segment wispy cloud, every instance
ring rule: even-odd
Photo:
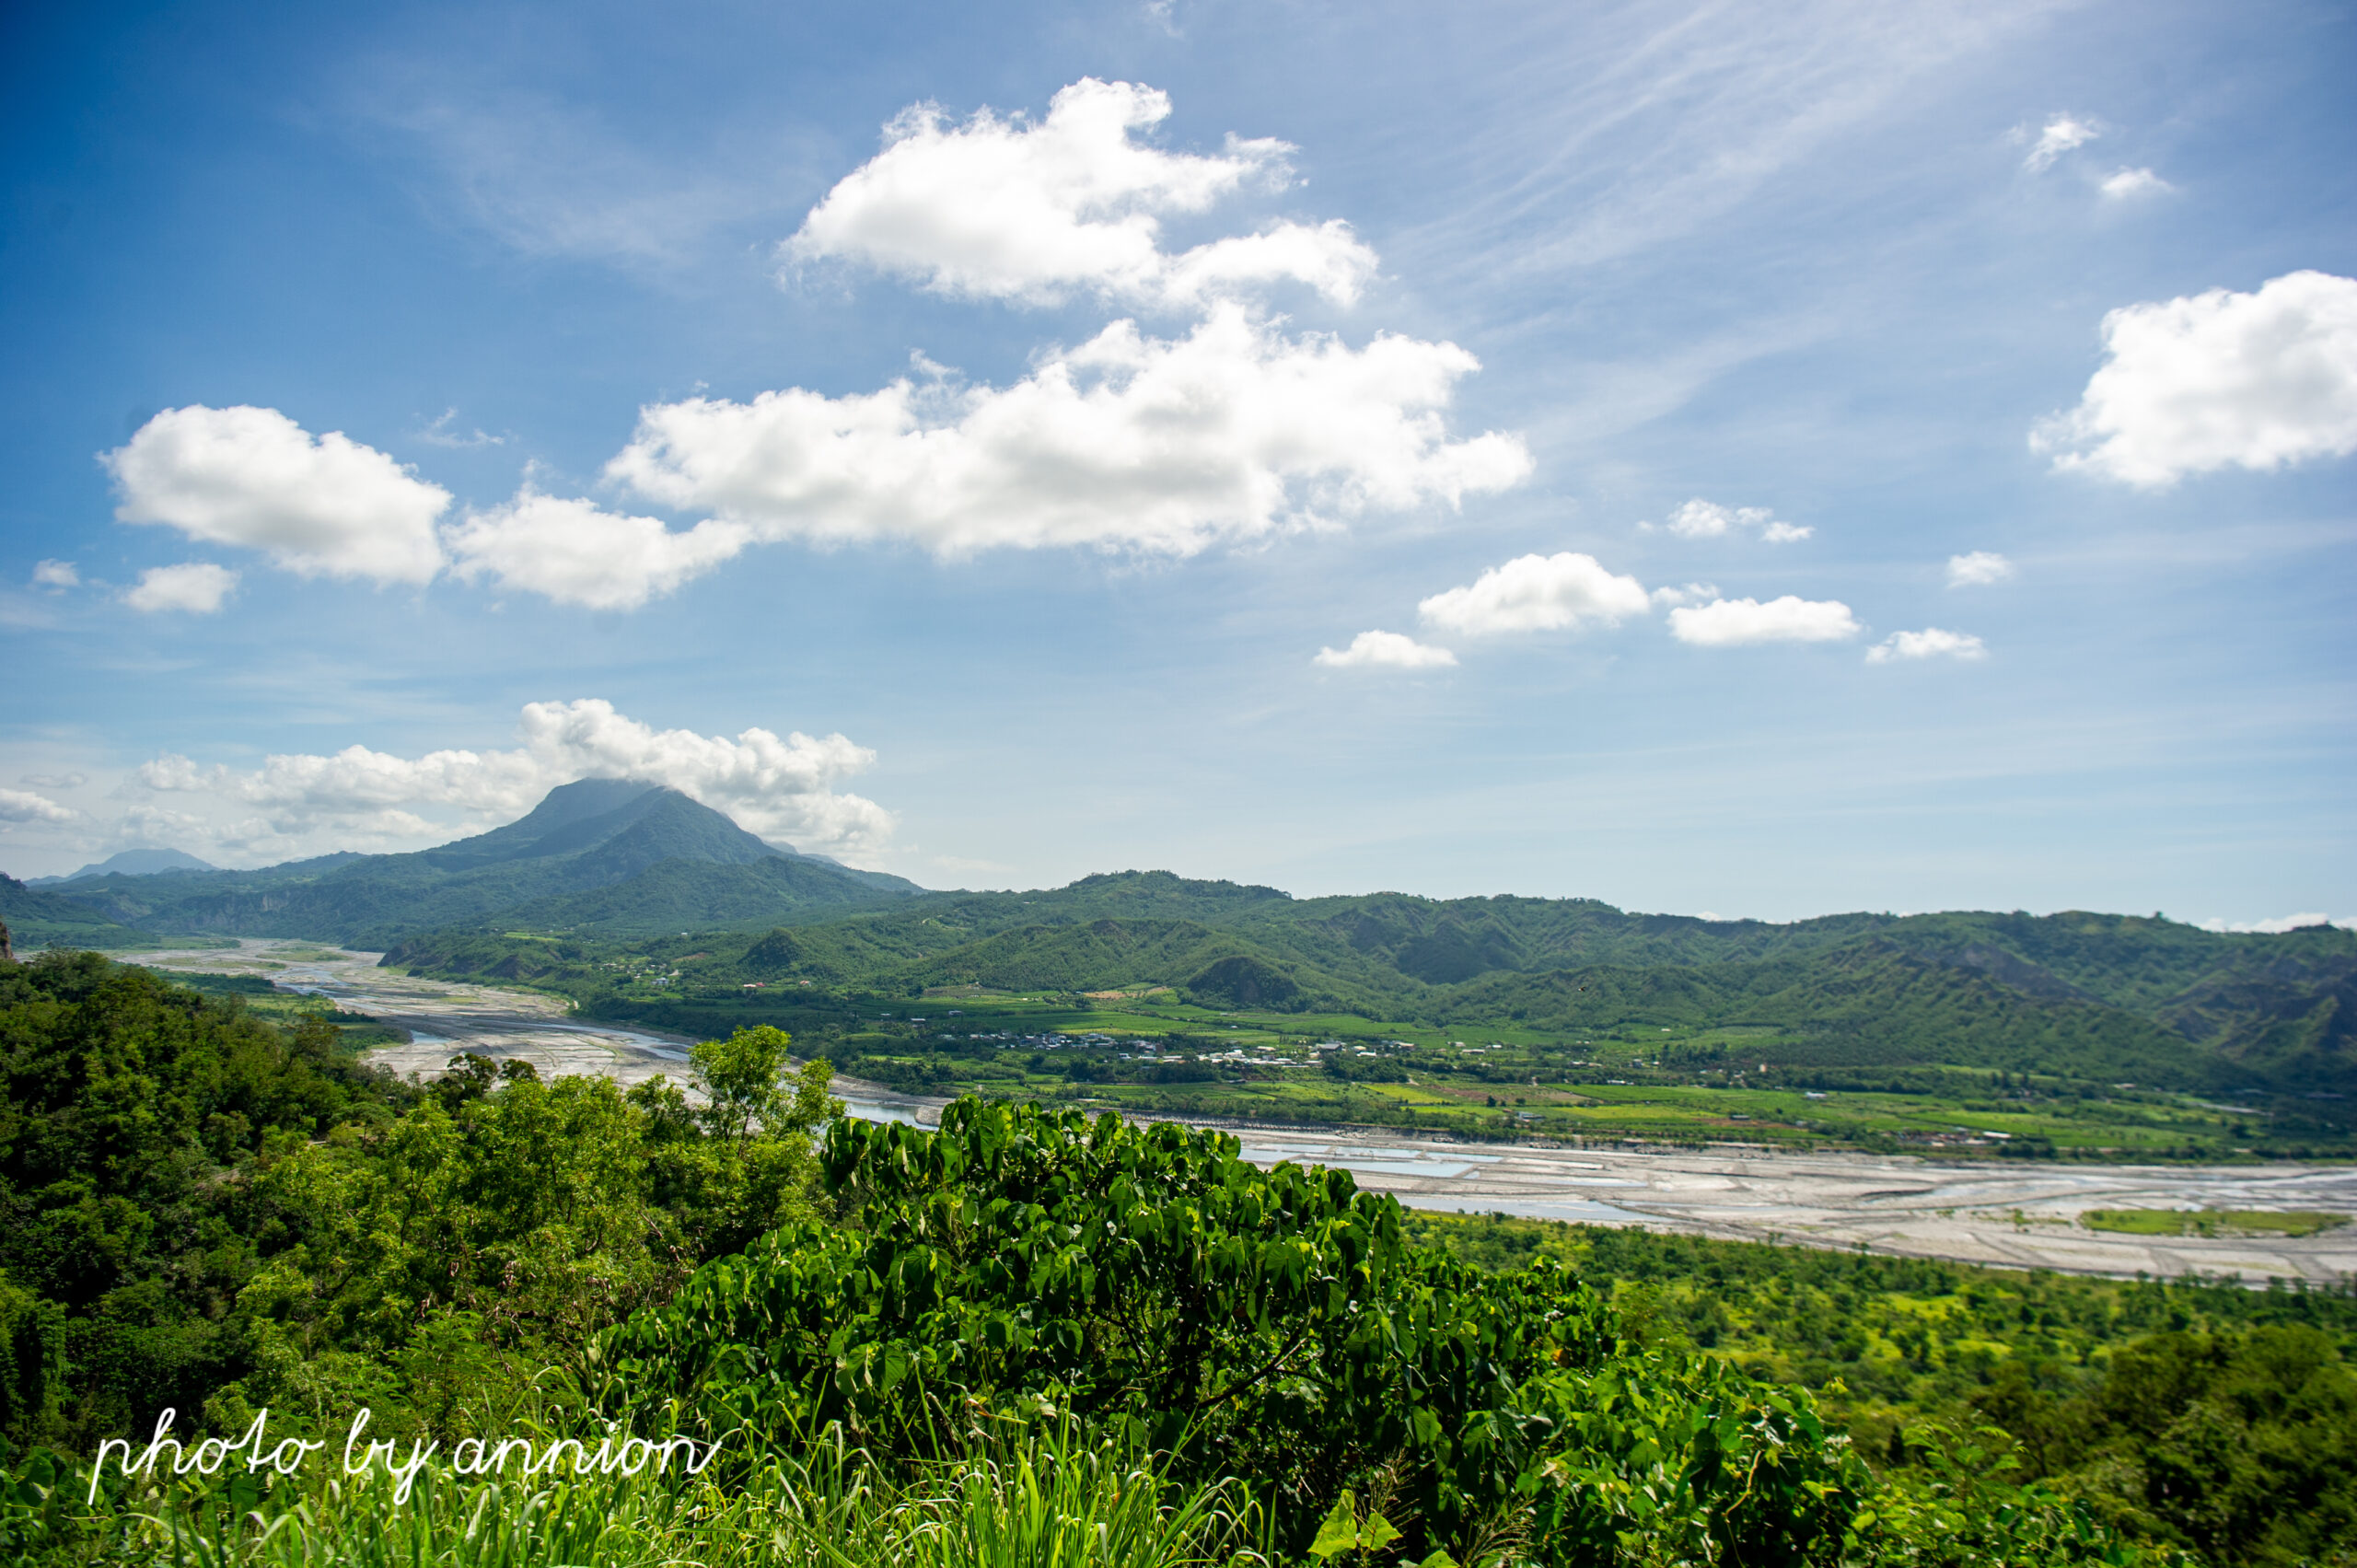
[[[2091,118],[2065,113],[2050,117],[2033,140],[2025,131],[2021,137],[2033,142],[2022,166],[2032,173],[2043,173],[2063,157],[2100,136],[2104,129]]]
[[[505,445],[506,437],[490,435],[479,427],[469,433],[461,433],[454,427],[459,410],[452,406],[418,432],[416,437],[429,445],[450,449],[474,449]]]
[[[774,135],[737,146],[665,147],[654,138],[626,134],[596,111],[552,94],[475,80],[437,63],[383,65],[371,87],[348,99],[346,111],[369,131],[372,150],[405,147],[422,159],[435,178],[421,190],[428,203],[459,215],[521,254],[605,261],[639,272],[673,270],[702,256],[722,230],[773,222],[786,210],[794,173],[807,165],[807,151]]]
[[[2006,556],[1994,552],[1977,551],[1951,556],[1947,561],[1945,570],[1946,584],[1950,588],[1988,586],[2011,579],[2016,575],[2016,566]]]
[[[2120,168],[2103,180],[2099,187],[2102,195],[2116,202],[2167,193],[2175,190],[2173,186],[2149,168]]]

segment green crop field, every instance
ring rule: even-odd
[[[2309,1211],[2270,1211],[2133,1209],[2100,1209],[2087,1211],[2079,1215],[2079,1224],[2090,1229],[2143,1236],[2264,1236],[2305,1237],[2349,1224],[2348,1215]]]

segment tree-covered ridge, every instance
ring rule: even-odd
[[[14,878],[0,874],[0,922],[5,922],[16,947],[28,949],[50,946],[78,947],[138,948],[160,946],[154,935],[119,923],[88,903],[54,891],[31,888]]]
[[[1167,993],[1205,1007],[1524,1029],[1569,1041],[1636,1026],[1777,1030],[1774,1057],[1795,1067],[1874,1069],[1956,1065],[2223,1095],[2357,1093],[2357,933],[2320,926],[2278,935],[2220,935],[2155,917],[2057,914],[1847,915],[1781,925],[1625,913],[1593,900],[1420,900],[1394,894],[1295,901],[1271,889],[1132,872],[1036,894],[929,895],[830,919],[813,912],[752,938],[708,932],[626,948],[583,935],[443,931],[404,940],[386,959],[428,975],[521,980],[565,992],[595,1015],[655,1021],[698,1000],[720,1009],[819,1009],[857,995],[894,997],[959,987],[1016,993]],[[679,976],[657,1008],[639,1007],[615,978],[635,954],[678,958]]]

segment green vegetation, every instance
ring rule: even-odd
[[[6,930],[14,947],[28,950],[50,946],[133,950],[168,946],[168,937],[121,923],[87,901],[59,891],[29,888],[22,882],[0,874],[0,930]],[[208,939],[197,938],[193,944],[172,940],[169,945],[205,945]]]
[[[13,1447],[0,1483],[0,1551],[41,1562],[1087,1562],[1989,1563],[2348,1562],[2357,1447],[2357,1294],[2073,1280],[1492,1219],[1408,1214],[1335,1171],[1249,1167],[1225,1135],[971,1099],[951,1106],[940,1134],[830,1120],[824,1065],[788,1076],[784,1036],[752,1028],[696,1049],[697,1098],[659,1081],[632,1091],[467,1059],[423,1087],[368,1074],[316,1016],[284,1024],[90,956],[0,969],[6,1102],[0,1128],[0,1430]],[[166,1404],[183,1412],[177,1434],[238,1437],[267,1405],[272,1433],[338,1438],[365,1403],[376,1435],[448,1446],[470,1435],[612,1441],[600,1418],[724,1440],[701,1474],[464,1477],[430,1463],[404,1501],[389,1469],[102,1477],[86,1506],[97,1438],[147,1431]]]
[[[2275,1283],[2258,1292],[2226,1282],[2126,1282],[1740,1243],[1493,1216],[1410,1214],[1410,1235],[1500,1272],[1551,1258],[1609,1289],[1624,1334],[1643,1344],[1722,1355],[1761,1379],[1817,1388],[1826,1414],[1889,1475],[1938,1465],[1949,1434],[1997,1427],[2010,1439],[2014,1473],[2084,1500],[2100,1516],[2134,1537],[2179,1542],[2223,1564],[2357,1561],[2357,1280],[2326,1291]]]
[[[700,1102],[659,1081],[622,1096],[602,1079],[549,1083],[475,1059],[420,1090],[359,1070],[317,1017],[280,1029],[234,1005],[87,955],[0,970],[6,1066],[4,1433],[17,1450],[0,1503],[14,1550],[50,1560],[316,1561],[333,1552],[474,1561],[711,1559],[981,1561],[1057,1535],[1099,1541],[1104,1561],[1280,1559],[1544,1562],[1921,1560],[2064,1561],[2114,1539],[2089,1509],[1972,1467],[1881,1480],[1800,1390],[1753,1378],[1723,1359],[1627,1338],[1609,1301],[1551,1260],[1492,1275],[1409,1241],[1400,1210],[1337,1172],[1253,1169],[1225,1137],[967,1100],[939,1135],[834,1121],[819,1151],[810,1134],[830,1114],[823,1065],[787,1078],[784,1036],[755,1028],[697,1048]],[[331,1436],[366,1403],[386,1436],[442,1443],[517,1430],[592,1436],[600,1414],[728,1439],[722,1468],[675,1488],[599,1475],[563,1484],[431,1479],[422,1500],[317,1473],[102,1478],[99,1504],[81,1505],[97,1438],[148,1430],[165,1406],[226,1441],[268,1408],[287,1432]]]
[[[822,1065],[779,1087],[785,1037],[759,1029],[698,1050],[704,1104],[659,1081],[622,1095],[608,1079],[498,1077],[479,1058],[424,1093],[358,1065],[326,1018],[300,1013],[277,1028],[234,998],[214,999],[92,955],[52,955],[0,969],[0,1035],[6,1100],[0,1118],[0,1436],[87,1454],[99,1436],[147,1429],[165,1407],[241,1429],[252,1406],[328,1421],[365,1404],[406,1410],[395,1427],[470,1422],[635,1307],[663,1300],[689,1272],[813,1202],[808,1132],[830,1115]]]
[[[354,1054],[385,1046],[410,1042],[410,1031],[383,1023],[369,1015],[337,1008],[319,998],[279,991],[266,974],[247,972],[228,974],[175,970],[168,971],[171,981],[207,995],[236,998],[238,1006],[260,1018],[286,1027],[313,1016],[335,1027],[340,1051]]]
[[[2271,1236],[2304,1237],[2348,1224],[2346,1215],[2307,1211],[2257,1211],[2113,1209],[2086,1211],[2079,1216],[2079,1223],[2090,1229],[2148,1236]]]
[[[970,1093],[1201,1118],[1413,1127],[1458,1136],[1836,1146],[2008,1158],[2236,1159],[2357,1156],[2357,1138],[2333,1089],[2348,1061],[2337,989],[2357,967],[2357,934],[2321,928],[2278,937],[2223,938],[2153,920],[2088,916],[1841,917],[1784,928],[1627,915],[1600,905],[1511,900],[1312,900],[1156,875],[1091,878],[1051,895],[930,895],[879,911],[782,927],[750,938],[718,932],[627,945],[559,934],[431,934],[403,942],[386,960],[436,978],[532,986],[567,997],[583,1016],[696,1035],[772,1021],[846,1072],[906,1092]],[[1340,907],[1356,923],[1387,912],[1576,924],[1562,942],[1631,960],[1749,951],[1757,961],[1601,966],[1431,986],[1383,967],[1431,955],[1410,942],[1321,954]],[[2209,993],[2265,960],[2276,1015],[2300,1014],[2303,1043],[2258,1031],[2322,1076],[2278,1093],[2260,1080],[2255,1035],[2189,1039],[2175,998]],[[1234,925],[1103,915],[1132,907],[1227,914]],[[2015,947],[2052,959],[2072,980],[2012,956]],[[1576,1016],[1523,1005],[1544,992]]]

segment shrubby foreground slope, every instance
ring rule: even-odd
[[[786,1075],[783,1036],[756,1029],[696,1049],[700,1102],[659,1082],[622,1095],[602,1079],[544,1083],[470,1059],[433,1085],[390,1083],[340,1056],[326,1025],[274,1029],[238,1008],[85,955],[0,969],[7,1107],[0,1129],[0,1429],[13,1447],[0,1497],[0,1547],[34,1561],[634,1562],[1330,1562],[1847,1563],[2157,1562],[2189,1545],[2213,1562],[2330,1561],[2350,1490],[2349,1310],[2338,1296],[2284,1295],[2315,1336],[2287,1348],[2247,1326],[2270,1297],[2230,1290],[2108,1285],[2142,1314],[2209,1332],[2212,1351],[2084,1341],[2098,1396],[2115,1367],[2197,1370],[2117,1404],[2146,1497],[2061,1472],[2026,1485],[2012,1434],[1971,1432],[1972,1409],[1897,1408],[1904,1436],[1862,1454],[1791,1368],[1711,1353],[1611,1281],[1632,1264],[1548,1243],[1511,1260],[1492,1234],[1423,1246],[1397,1205],[1333,1171],[1250,1167],[1220,1135],[964,1100],[937,1134],[831,1121],[822,1064]],[[698,1478],[598,1474],[475,1481],[429,1469],[417,1496],[334,1473],[103,1480],[89,1508],[82,1466],[101,1436],[145,1432],[166,1404],[205,1431],[235,1438],[266,1404],[275,1430],[340,1437],[361,1404],[377,1412],[370,1434],[447,1446],[465,1435],[601,1434],[606,1418],[722,1439],[722,1458]],[[1757,1300],[1713,1285],[1753,1250],[1692,1253],[1667,1272],[1697,1299]],[[1995,1367],[2041,1331],[1991,1311],[1980,1328]],[[2189,1443],[2203,1423],[2244,1434],[2234,1451]],[[1748,1307],[1726,1339],[1785,1330]],[[1861,1274],[1845,1284],[1898,1307],[1902,1295]],[[2247,1452],[2322,1456],[2305,1468],[2251,1460]]]

